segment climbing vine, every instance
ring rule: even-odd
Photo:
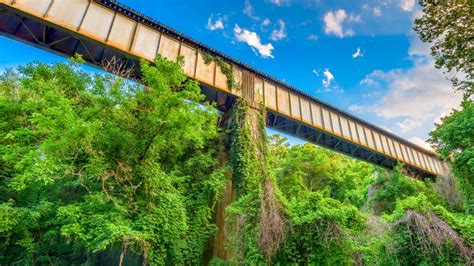
[[[235,222],[236,234],[232,242],[237,255],[237,260],[242,259],[251,264],[266,261],[271,261],[286,237],[288,226],[288,219],[285,205],[282,200],[273,178],[269,175],[267,155],[268,151],[268,144],[265,129],[265,112],[249,108],[245,99],[239,99],[233,107],[229,133],[231,141],[230,150],[230,163],[233,170],[233,181],[236,187],[239,199],[229,207],[228,212]]]
[[[201,50],[199,50],[199,52],[202,56],[205,64],[208,65],[212,62],[214,61],[220,68],[222,73],[226,76],[227,80],[227,85],[230,90],[234,88],[238,88],[239,87],[237,82],[236,82],[232,68],[232,66],[228,63],[224,61],[221,57],[213,56]]]

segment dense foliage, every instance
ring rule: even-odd
[[[472,265],[474,252],[474,105],[472,101],[473,85],[473,29],[472,1],[420,1],[424,15],[415,22],[415,30],[423,41],[430,42],[437,67],[450,71],[454,87],[464,94],[463,105],[442,120],[431,134],[430,141],[439,153],[452,167],[454,175],[448,172],[434,180],[418,180],[404,175],[403,164],[391,171],[370,165],[310,144],[292,145],[277,135],[268,139],[265,130],[265,112],[249,108],[244,99],[235,103],[228,123],[222,123],[228,116],[218,114],[211,105],[203,103],[198,84],[184,76],[180,57],[177,63],[158,58],[153,66],[142,61],[142,79],[136,83],[109,75],[88,73],[82,70],[80,57],[69,63],[44,64],[34,63],[0,75],[0,265],[123,265],[196,265],[210,262],[212,255],[212,241],[218,227],[213,213],[226,183],[232,180],[236,199],[225,211],[229,238],[223,243],[233,256],[233,264],[324,265]],[[221,59],[202,53],[206,63],[216,62],[227,77],[229,88],[236,87],[231,66]],[[211,263],[228,263],[215,258]],[[222,129],[216,126],[221,120]]]
[[[224,244],[233,253],[233,262],[249,265],[261,264],[346,265],[422,265],[471,264],[474,240],[474,217],[468,212],[470,204],[457,204],[457,186],[451,186],[452,176],[424,181],[405,176],[402,165],[391,171],[379,168],[310,144],[292,145],[277,135],[267,138],[265,130],[264,113],[249,107],[244,99],[235,103],[228,122],[218,130],[219,115],[211,105],[199,103],[204,100],[197,83],[186,78],[181,69],[182,60],[175,63],[159,57],[153,67],[143,61],[141,85],[109,75],[85,73],[77,62],[50,64],[33,63],[2,75],[0,83],[0,264],[54,264],[194,265],[209,262],[213,253],[209,244],[217,231],[217,222],[212,215],[228,178],[235,184],[236,200],[226,209],[229,237]],[[442,154],[452,162],[456,174],[464,178],[461,187],[467,200],[472,164],[472,103],[467,102],[439,125],[432,136]],[[220,264],[220,259],[214,258],[211,263]]]
[[[143,86],[108,75],[91,75],[81,70],[78,63],[60,63],[49,65],[34,63],[2,75],[0,84],[0,264],[93,264],[142,263],[162,264],[166,262],[195,264],[199,262],[209,236],[213,235],[215,227],[211,222],[213,204],[216,200],[224,179],[223,170],[217,167],[215,143],[218,137],[216,112],[208,106],[199,104],[203,97],[196,82],[187,79],[179,64],[158,58],[155,66],[142,64]]]
[[[450,115],[443,118],[441,123],[436,125],[435,130],[430,133],[430,141],[435,147],[438,153],[447,161],[451,164],[454,172],[459,181],[459,184],[462,189],[465,199],[466,204],[465,208],[470,214],[474,213],[474,102],[470,100],[464,100],[461,105],[461,110],[454,110]]]
[[[238,221],[240,230],[236,230],[236,239],[230,240],[237,253],[234,261],[252,265],[267,262],[283,265],[290,264],[329,265],[351,265],[355,264],[378,265],[448,264],[471,264],[473,248],[474,216],[461,213],[456,213],[457,209],[444,194],[440,193],[438,188],[444,184],[427,180],[422,181],[404,176],[402,164],[393,171],[387,171],[349,158],[310,144],[292,146],[277,135],[270,139],[267,156],[279,201],[285,209],[285,239],[281,242],[275,255],[268,259],[259,244],[259,229],[262,225],[259,210],[264,190],[261,177],[246,175],[253,182],[252,189],[247,189],[245,195],[229,208],[231,220]],[[256,165],[254,161],[241,159],[239,167],[246,165]],[[237,154],[249,154],[242,144]],[[445,189],[456,189],[456,187],[449,187]],[[240,214],[240,219],[234,216]]]

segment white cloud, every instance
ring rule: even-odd
[[[357,48],[355,53],[352,54],[352,56],[354,59],[359,57],[363,57],[363,55],[360,50],[360,48]]]
[[[312,34],[308,35],[307,39],[311,41],[317,41],[318,40],[318,36],[315,34]]]
[[[344,29],[345,21],[350,22],[356,22],[354,23],[360,22],[360,16],[356,16],[352,15],[348,16],[345,10],[340,9],[334,12],[328,12],[324,15],[325,31],[326,34],[330,35],[332,34],[341,38],[354,35],[354,33],[351,27]]]
[[[413,11],[415,4],[416,3],[415,0],[401,0],[400,2],[400,6],[404,11],[409,12]]]
[[[274,41],[278,41],[286,38],[287,36],[286,30],[285,27],[285,23],[284,21],[280,19],[278,22],[279,26],[279,29],[274,29],[271,34],[270,39]]]
[[[368,75],[364,78],[364,79],[359,82],[359,85],[364,86],[371,87],[372,90],[376,89],[374,88],[379,88],[381,86],[379,82]],[[377,71],[373,71],[370,75],[372,75],[376,72],[381,70],[375,70]]]
[[[331,85],[331,83],[334,79],[334,75],[327,69],[325,69],[323,73],[324,77],[326,78],[322,80],[322,82],[324,87],[327,88]]]
[[[212,31],[216,30],[220,30],[224,29],[224,27],[223,18],[219,17],[213,22],[212,21],[212,14],[211,17],[209,17],[207,24],[207,29]]]
[[[435,68],[433,59],[416,59],[413,67],[405,70],[399,69],[395,69],[384,72],[379,70],[374,71],[363,79],[360,83],[369,86],[386,86],[388,90],[370,109],[380,117],[390,120],[398,120],[394,124],[399,131],[404,132],[413,132],[420,129],[430,130],[433,129],[433,125],[440,117],[448,114],[451,110],[459,105],[462,95],[454,93],[450,81],[444,77],[442,70]]]
[[[381,86],[379,80],[385,79],[388,74],[380,70],[375,70],[368,75],[366,75],[364,79],[359,82],[359,84],[365,86],[373,88],[377,88]]]
[[[278,6],[282,6],[284,4],[288,4],[289,2],[289,0],[269,0],[267,1],[273,4]]]
[[[332,84],[335,83],[335,78],[333,74],[328,70],[330,69],[325,69],[322,73],[323,77],[322,78],[322,83],[323,87],[322,89],[318,89],[317,88],[316,93],[344,93],[344,91],[341,87],[336,84]],[[312,69],[312,73],[315,74],[318,78],[321,74],[321,70]]]
[[[419,137],[416,136],[414,137],[409,138],[409,142],[410,141],[415,144],[421,146],[421,147],[431,151],[433,151],[433,150],[429,144],[425,141]]]
[[[463,95],[454,92],[451,82],[445,77],[444,70],[435,68],[435,61],[430,54],[429,45],[422,43],[414,32],[410,31],[407,35],[411,45],[408,50],[408,58],[413,65],[405,69],[392,69],[387,71],[375,70],[359,82],[361,86],[375,96],[370,98],[374,103],[361,106],[355,105],[350,107],[351,110],[368,114],[373,113],[383,120],[377,123],[392,129],[395,133],[403,135],[419,145],[428,148],[426,144],[420,137],[427,137],[428,133],[434,129],[434,123],[440,122],[440,118],[450,113],[453,108],[458,108]],[[412,19],[416,18],[419,12],[412,13]]]
[[[408,33],[408,37],[410,44],[409,50],[408,52],[409,56],[413,56],[418,57],[416,56],[426,57],[430,58],[431,56],[431,48],[430,50],[431,45],[430,43],[422,42],[416,33],[412,30]],[[418,10],[412,14],[412,19],[413,21],[418,18],[422,18],[423,14],[422,10]]]
[[[261,25],[265,27],[266,26],[268,26],[271,22],[269,18],[265,18],[262,22]]]
[[[381,8],[378,6],[376,7],[374,7],[373,10],[373,15],[376,16],[381,16],[382,14]]]
[[[240,28],[237,24],[236,24],[234,28],[234,35],[239,42],[244,42],[251,46],[252,50],[256,51],[264,58],[274,58],[272,54],[273,49],[274,49],[273,45],[270,43],[266,44],[262,44],[260,37],[254,32],[248,31],[250,30]]]
[[[414,118],[414,117],[407,118],[400,122],[397,122],[395,123],[397,127],[402,131],[400,132],[408,132],[413,130],[422,126],[425,121],[426,121],[427,117],[426,116],[424,117],[418,117]]]
[[[376,110],[379,115],[386,118],[401,117],[401,116],[414,117],[422,117],[435,109],[447,112],[455,105],[459,104],[459,97],[454,97],[450,82],[444,78],[442,72],[434,67],[434,62],[417,62],[411,69],[405,70],[392,70],[383,73],[381,81],[389,84],[389,91],[381,101],[380,105]],[[421,104],[427,100],[429,100],[429,104]]]

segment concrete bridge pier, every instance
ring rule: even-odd
[[[221,195],[220,201],[216,205],[214,209],[214,221],[217,226],[217,232],[215,236],[209,240],[208,247],[204,257],[203,264],[207,265],[214,258],[227,261],[231,260],[234,256],[235,252],[228,244],[228,240],[232,235],[236,234],[235,221],[226,221],[226,208],[234,202],[238,197],[236,186],[233,180],[232,171],[227,179]],[[233,101],[232,106],[222,117],[219,124],[223,128],[223,132],[228,132],[234,117],[234,112],[238,106],[244,104],[248,110],[246,117],[242,117],[241,121],[247,121],[247,125],[251,127],[251,132],[260,132],[261,122],[260,124],[261,102],[263,99],[255,99],[253,75],[247,71],[243,71],[240,82],[234,90],[241,90],[242,99],[237,101]],[[232,134],[228,134],[222,137],[225,144],[220,152],[219,158],[222,165],[229,163],[231,143],[234,141]],[[252,133],[251,136],[251,141],[255,143],[263,143],[265,135]],[[256,149],[256,155],[264,161],[262,150]]]

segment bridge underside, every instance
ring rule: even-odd
[[[20,12],[7,6],[0,5],[0,34],[22,42],[63,56],[70,57],[77,53],[82,55],[84,60],[91,65],[102,69],[105,62],[109,62],[113,59],[119,59],[121,67],[134,70],[130,72],[130,77],[138,77],[140,72],[139,67],[139,58],[108,46],[71,31],[60,28],[46,21],[41,21],[36,18]],[[266,122],[268,127],[330,149],[392,170],[397,164],[397,160],[337,137],[322,130],[317,129],[268,109]],[[206,85],[201,85],[202,93],[206,96],[206,101],[215,102],[219,110],[224,112],[229,110],[235,100],[235,96]],[[411,165],[406,165],[405,168],[410,175],[421,178],[434,177],[434,175]]]

